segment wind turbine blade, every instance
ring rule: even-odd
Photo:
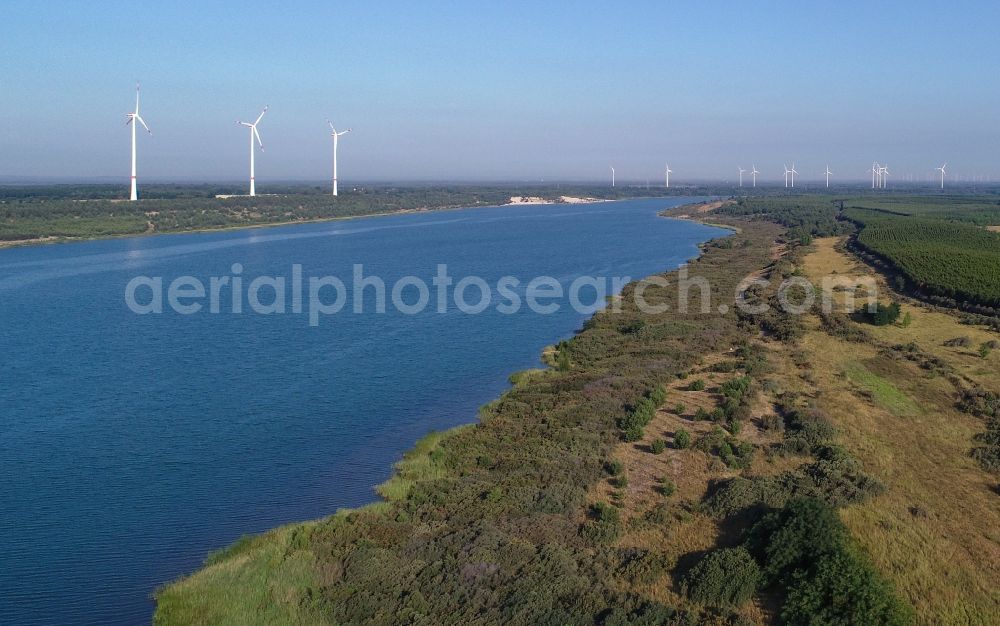
[[[136,119],[142,124],[149,134],[151,134],[151,130],[149,128],[146,124],[141,116],[135,115]]]
[[[264,115],[268,110],[269,106],[265,106],[263,110],[256,120],[253,124],[255,126],[260,122]]]
[[[337,132],[338,136],[341,136],[349,133],[353,130],[350,128],[349,129],[342,131],[338,133]]]
[[[335,134],[336,132],[334,125],[333,126],[332,121],[328,120],[327,121],[331,131],[331,133]]]
[[[263,152],[263,147],[261,139],[258,131],[255,125],[251,126],[252,131],[258,142],[260,148]]]

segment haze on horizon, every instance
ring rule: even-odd
[[[606,3],[336,3],[198,3],[33,3],[15,0],[5,3],[5,36],[0,42],[0,177],[128,179],[129,135],[123,116],[133,105],[135,80],[142,83],[142,114],[155,134],[139,139],[139,176],[151,180],[243,179],[247,170],[246,133],[233,120],[254,118],[266,103],[271,109],[259,128],[267,151],[257,159],[257,181],[325,180],[330,170],[330,141],[325,119],[355,130],[340,143],[340,180],[606,180],[613,164],[621,181],[661,180],[664,161],[670,161],[673,181],[714,178],[735,180],[737,166],[758,165],[762,180],[780,180],[782,163],[795,163],[802,180],[817,179],[828,163],[838,179],[863,179],[873,158],[889,164],[897,181],[907,174],[932,178],[934,167],[947,160],[950,175],[1000,178],[1000,86],[994,78],[1000,55],[994,40],[1000,5],[977,2],[847,2],[808,6],[804,3],[636,2],[622,8]]]

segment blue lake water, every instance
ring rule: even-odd
[[[526,281],[545,274],[567,285],[579,275],[642,277],[672,268],[697,254],[697,244],[723,233],[717,228],[656,217],[657,210],[695,200],[677,198],[592,204],[482,208],[226,232],[146,237],[0,250],[0,624],[136,624],[149,622],[153,606],[149,595],[159,585],[197,568],[207,553],[240,537],[289,522],[310,519],[374,500],[373,486],[389,477],[392,465],[421,435],[474,420],[477,408],[503,392],[510,372],[538,365],[541,348],[573,333],[586,317],[561,300],[559,312],[543,316],[525,308],[508,315],[491,306],[479,315],[463,314],[450,300],[447,312],[438,314],[435,290],[425,313],[407,316],[389,306],[386,312],[352,313],[350,299],[344,310],[310,326],[307,314],[255,314],[245,302],[238,315],[223,297],[221,314],[172,312],[138,316],[125,305],[125,287],[134,276],[193,277],[231,276],[233,263],[241,263],[245,282],[262,275],[291,277],[291,265],[300,263],[304,276],[336,275],[350,288],[353,263],[391,285],[402,276],[415,275],[429,282],[443,262],[453,278],[478,275],[492,285],[507,274]],[[404,291],[406,302],[416,301],[416,290]],[[465,299],[479,300],[473,287]]]

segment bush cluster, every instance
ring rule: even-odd
[[[619,420],[618,426],[623,432],[623,439],[630,442],[640,440],[644,435],[644,429],[655,415],[657,409],[665,402],[667,395],[667,389],[661,384],[656,386],[645,396],[636,405],[627,415]]]

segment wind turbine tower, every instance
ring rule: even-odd
[[[943,191],[944,185],[944,179],[945,179],[947,163],[946,163],[941,166],[942,167],[934,168],[940,172],[940,187]],[[134,147],[133,149],[133,156],[134,154]],[[134,162],[134,157],[133,160]]]
[[[791,170],[789,170],[790,177],[791,183],[791,187],[794,188],[794,178],[796,174],[798,174],[799,173],[795,170],[794,163],[793,164]]]
[[[788,188],[789,184],[789,175],[790,171],[787,166],[788,165],[783,165],[784,169],[785,184],[785,188]]]
[[[615,187],[615,169],[613,166],[610,167],[612,179],[612,187]]]
[[[756,176],[759,172],[756,168],[755,164],[754,166],[753,164],[751,173],[752,175],[752,185],[754,189],[756,186]]]
[[[249,128],[250,168],[250,189],[249,194],[251,197],[255,196],[255,160],[254,141],[255,137],[260,148],[263,152],[263,145],[257,130],[257,126],[269,108],[266,105],[258,117],[253,123],[238,121],[235,123]]]
[[[669,164],[666,164],[665,171],[665,187],[669,189],[669,185],[670,175],[673,171],[669,168]]]
[[[746,171],[744,168],[740,167],[738,168],[739,172],[739,187],[742,188],[743,186],[743,175]]]
[[[825,173],[826,179],[826,187],[829,188],[830,184],[830,175],[831,177],[832,173],[830,170],[828,165],[827,165]]]
[[[141,123],[151,136],[151,132],[139,113],[139,85],[137,82],[136,89],[136,103],[134,113],[130,113],[126,114],[126,125],[131,124],[131,167],[130,190],[130,201],[135,201],[138,199],[137,194],[137,186],[136,129],[137,123]]]
[[[332,193],[333,196],[338,196],[338,190],[337,161],[338,143],[339,137],[348,133],[353,129],[349,129],[338,132],[335,128],[331,121],[328,120],[333,141],[333,170]]]

